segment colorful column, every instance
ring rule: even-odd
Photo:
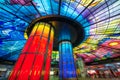
[[[51,60],[51,56],[53,44],[53,39],[54,33],[53,26],[52,28],[49,24],[45,23],[43,23],[39,22],[41,23],[36,23],[29,37],[29,38],[26,43],[22,51],[22,52],[19,57],[9,77],[9,80],[49,80],[50,66]]]
[[[59,60],[59,69],[60,67],[59,74],[60,80],[68,80],[68,79],[72,80],[76,80],[77,74],[76,76],[76,71],[75,67],[73,54],[72,45],[70,41],[71,36],[70,38],[70,32],[68,26],[69,25],[65,25],[63,26],[62,27],[62,28],[60,32],[59,41],[60,42],[59,45],[59,57],[60,55]]]

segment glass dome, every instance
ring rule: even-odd
[[[74,53],[77,57],[82,57],[85,62],[87,63],[99,61],[103,60],[112,59],[119,57],[120,57],[120,8],[120,0],[0,0],[0,58],[1,60],[5,60],[16,61],[23,47],[27,40],[25,32],[26,29],[32,21],[33,20],[44,16],[55,15],[64,16],[74,20],[75,21],[81,24],[85,32],[85,37],[83,42],[76,47],[72,48]]]

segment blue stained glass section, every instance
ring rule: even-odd
[[[76,71],[74,61],[72,50],[72,44],[68,41],[63,41],[59,44],[59,48],[60,60],[59,67],[60,65],[60,79],[67,79],[72,78],[76,78],[77,74],[76,76]]]
[[[12,59],[10,57],[14,56],[14,54],[15,56],[18,50],[19,54],[22,49],[24,45],[22,44],[25,44],[26,40],[21,40],[19,41],[5,41],[0,43],[0,52],[1,50],[0,54],[0,58],[5,59]],[[18,57],[14,58],[15,59]],[[7,49],[7,53],[6,51]],[[4,52],[4,56],[3,54]]]
[[[70,36],[71,37],[69,29],[67,24],[64,24],[60,30],[59,39],[59,41],[66,40],[70,40]]]
[[[16,61],[18,58],[22,49],[23,48],[19,49],[11,53],[8,54],[11,55],[9,58],[6,59],[9,60]]]
[[[67,8],[66,4],[63,3],[62,7],[61,5],[61,10],[60,14],[64,16],[67,9]]]
[[[80,22],[80,21],[85,19],[85,17],[84,19],[82,15],[80,15],[77,19],[78,22]]]
[[[55,0],[51,0],[51,6],[53,13],[54,14],[58,14],[59,5],[59,1]]]
[[[42,3],[44,8],[46,11],[48,15],[52,14],[52,10],[50,2],[50,0],[41,0]]]

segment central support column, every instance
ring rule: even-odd
[[[13,70],[10,75],[9,80],[49,80],[50,66],[51,60],[51,56],[53,44],[53,39],[54,33],[53,29],[49,24],[45,23],[36,23],[24,47],[21,54],[20,55],[15,65]]]
[[[62,26],[59,37],[59,43],[60,41],[59,46],[59,55],[60,53],[59,65],[60,71],[59,72],[60,80],[76,80],[77,74],[76,76],[76,71],[75,67],[73,54],[72,45],[70,40],[71,38],[69,28],[67,24],[66,24]]]

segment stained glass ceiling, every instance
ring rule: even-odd
[[[70,18],[71,18],[82,25],[82,26],[85,31],[85,38],[83,42],[73,49],[74,50],[74,54],[78,57],[82,57],[85,62],[92,62],[109,59],[120,57],[120,0],[0,0],[0,59],[13,61],[17,59],[23,47],[27,40],[25,37],[24,33],[26,29],[31,22],[33,20],[39,17],[51,15],[57,15],[64,16]],[[58,55],[58,52],[53,52],[53,59],[55,55]]]

